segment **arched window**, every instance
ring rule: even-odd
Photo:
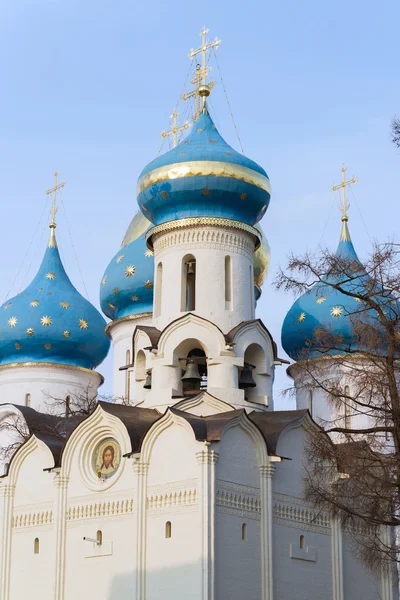
[[[225,310],[232,310],[232,260],[230,256],[225,256]]]
[[[97,546],[101,546],[103,541],[103,535],[101,530],[98,530],[96,535],[97,545]]]
[[[242,526],[241,531],[242,535],[242,539],[243,541],[247,540],[247,527],[246,523],[243,523]]]
[[[184,361],[184,367],[185,371],[182,377],[182,391],[185,396],[196,395],[202,390],[206,390],[208,381],[207,361],[205,353],[201,348],[194,348],[188,352],[187,357]]]
[[[171,522],[169,521],[167,521],[165,527],[165,538],[169,539],[170,538],[171,538],[172,533],[172,529]]]
[[[305,549],[305,540],[304,535],[301,535],[300,538],[300,549]]]
[[[28,393],[26,394],[25,395],[25,406],[30,407],[31,403],[31,395],[32,394]]]
[[[67,418],[70,414],[71,409],[70,404],[70,395],[67,395],[65,401],[65,412]]]
[[[181,311],[183,312],[195,310],[196,302],[196,259],[191,255],[183,257],[182,266],[182,283],[181,306]]]
[[[34,554],[39,554],[40,546],[39,538],[35,538],[34,543]]]
[[[130,372],[128,368],[125,372],[125,401],[128,405],[129,402],[130,396]],[[126,365],[130,365],[131,363],[131,353],[129,349],[126,352]]]
[[[155,313],[155,317],[159,317],[161,313],[162,295],[162,277],[163,267],[161,261],[157,266],[156,274],[156,278],[155,301],[155,307],[154,309]]]
[[[313,391],[311,390],[309,390],[309,399],[308,408],[311,416],[313,416]]]
[[[345,398],[344,399],[344,422],[345,428],[350,428],[351,426],[351,403],[350,392],[350,388],[349,386],[345,386],[344,391]]]

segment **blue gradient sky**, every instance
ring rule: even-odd
[[[272,251],[271,271],[257,312],[280,345],[280,323],[294,298],[275,291],[271,283],[278,266],[284,265],[288,253],[317,249],[318,244],[336,247],[340,229],[340,214],[329,188],[339,180],[342,161],[359,178],[352,199],[349,227],[359,256],[367,254],[371,239],[385,240],[397,235],[399,218],[400,154],[390,142],[391,117],[400,113],[400,83],[398,65],[398,30],[400,3],[394,0],[378,2],[370,0],[323,2],[314,0],[277,2],[222,0],[190,4],[185,1],[79,0],[4,0],[0,5],[1,116],[0,167],[1,220],[0,251],[0,300],[30,282],[41,260],[47,235],[47,212],[40,222],[46,199],[43,191],[51,185],[55,166],[68,183],[63,194],[72,236],[89,297],[98,307],[98,288],[103,271],[117,249],[136,207],[135,190],[137,177],[144,165],[156,156],[160,145],[160,131],[168,126],[168,118],[180,94],[189,64],[187,52],[199,43],[198,35],[203,23],[223,40],[217,54],[245,153],[265,167],[272,181],[272,201],[263,223]],[[237,148],[237,140],[215,67],[213,73],[218,84],[213,91],[211,113],[224,138]],[[58,234],[63,260],[74,284],[84,292],[64,215],[60,209]],[[279,397],[279,391],[289,383],[282,367],[276,377],[276,404],[283,408],[294,404]],[[111,357],[99,369],[108,377],[103,391],[111,392]]]

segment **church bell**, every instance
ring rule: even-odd
[[[256,387],[256,384],[252,376],[252,371],[255,367],[254,366],[249,364],[250,363],[244,363],[244,365],[241,371],[239,381],[239,388],[242,389],[247,389]]]
[[[201,378],[197,365],[193,358],[189,358],[187,362],[186,369],[186,370],[184,374],[181,379],[183,382],[194,383],[200,382]]]
[[[148,370],[146,373],[146,379],[143,389],[151,389],[152,379],[152,375],[151,370]]]

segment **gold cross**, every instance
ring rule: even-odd
[[[172,119],[172,128],[167,131],[162,131],[161,136],[164,139],[169,136],[173,137],[172,138],[173,147],[176,147],[177,143],[177,134],[179,131],[186,130],[190,127],[188,120],[181,126],[177,127],[177,119],[178,113],[175,107],[173,114],[169,118]]]
[[[65,186],[66,181],[64,181],[57,185],[57,177],[59,173],[56,169],[54,176],[54,186],[46,191],[46,195],[53,193],[52,205],[51,212],[51,219],[50,228],[54,229],[56,226],[55,218],[58,211],[56,202],[57,196],[57,191]]]
[[[332,190],[334,192],[341,188],[341,194],[342,204],[341,208],[342,214],[342,221],[348,221],[347,212],[350,206],[346,199],[346,192],[345,187],[351,184],[355,184],[358,179],[353,176],[352,180],[345,181],[345,172],[347,170],[343,163],[341,170],[342,176],[342,183],[332,186]]]
[[[222,41],[216,36],[213,42],[207,42],[207,33],[210,31],[204,27],[200,33],[202,41],[200,47],[196,49],[191,49],[188,55],[191,61],[199,54],[201,54],[202,60],[201,65],[197,63],[195,72],[191,83],[196,86],[194,90],[187,94],[185,93],[183,97],[184,101],[185,101],[191,97],[195,96],[196,106],[196,112],[193,120],[196,121],[200,114],[200,95],[199,90],[201,85],[206,86],[207,84],[207,76],[211,70],[211,68],[207,66],[207,52],[213,48],[218,48],[218,47]],[[215,85],[214,82],[210,81],[209,86],[210,90]],[[205,96],[202,100],[205,101]]]

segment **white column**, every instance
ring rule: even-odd
[[[8,600],[10,592],[11,551],[12,543],[12,526],[13,508],[15,492],[15,486],[7,484],[0,486],[0,517],[1,529],[0,533],[1,537],[0,542],[0,596],[1,600]]]
[[[205,449],[195,454],[200,468],[199,479],[199,498],[202,538],[202,600],[214,600],[215,596],[215,467],[219,455],[213,450],[211,450],[209,442],[205,442]]]
[[[273,548],[272,539],[273,517],[273,502],[272,481],[275,471],[275,464],[270,464],[260,467],[261,506],[261,570],[262,592],[262,600],[273,600]]]
[[[333,592],[332,595],[333,600],[344,600],[343,571],[343,545],[342,528],[340,522],[337,518],[332,518],[331,533],[332,571]]]
[[[395,567],[392,565],[382,566],[381,577],[381,600],[394,600],[393,589],[394,591],[394,571]],[[389,547],[391,546],[391,536],[396,534],[388,527],[382,527],[382,540],[385,545]]]
[[[135,514],[133,535],[136,542],[136,571],[135,575],[136,583],[136,592],[134,600],[145,600],[146,594],[146,538],[147,516],[147,480],[149,464],[140,461],[138,458],[133,466],[135,476],[134,489],[134,508]]]
[[[65,594],[65,582],[66,560],[66,523],[67,503],[68,481],[68,477],[62,477],[58,474],[56,474],[55,483],[57,489],[56,510],[56,562],[55,585],[55,600],[64,600]]]

